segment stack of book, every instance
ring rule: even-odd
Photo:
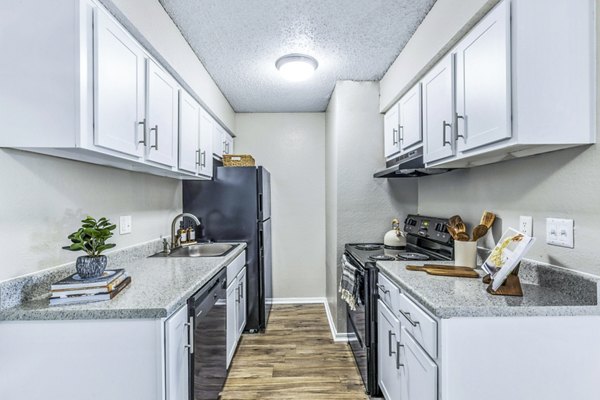
[[[58,305],[93,302],[109,300],[113,298],[126,287],[130,284],[131,279],[123,268],[113,270],[105,270],[102,276],[96,278],[86,279],[81,278],[77,273],[73,274],[66,278],[51,285],[51,292],[50,305]]]

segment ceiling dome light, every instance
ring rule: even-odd
[[[288,54],[278,59],[275,64],[277,68],[287,80],[296,82],[308,79],[318,67],[318,63],[316,59],[307,55],[299,54]]]

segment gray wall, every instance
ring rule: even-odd
[[[600,224],[600,153],[595,146],[559,151],[542,155],[459,171],[433,177],[419,178],[419,213],[447,216],[459,213],[470,225],[478,221],[482,211],[487,209],[496,212],[500,220],[495,225],[493,233],[481,241],[480,245],[490,248],[507,227],[517,227],[521,215],[533,216],[534,225],[533,232],[537,241],[526,257],[581,271],[600,274],[600,262],[597,251],[597,240]],[[569,249],[546,245],[545,240],[545,221],[547,217],[569,218],[575,220],[575,249]]]
[[[252,154],[259,165],[264,165],[271,173],[272,185],[273,289],[275,298],[288,298],[325,297],[325,113],[251,113],[236,115],[237,134],[235,148],[236,154]]]
[[[0,270],[0,281],[73,261],[80,254],[62,250],[61,246],[68,244],[67,235],[79,227],[81,219],[88,214],[96,217],[105,216],[117,224],[121,215],[132,215],[132,234],[121,235],[117,231],[112,241],[120,248],[145,242],[169,234],[171,219],[182,210],[181,185],[178,180],[158,177],[15,150],[0,149],[0,185],[2,189],[0,213],[0,251],[3,255]]]
[[[383,118],[378,109],[379,87],[377,82],[338,81],[326,113],[327,125],[326,155],[327,199],[327,254],[326,258],[327,298],[338,331],[345,332],[345,308],[339,299],[337,289],[340,273],[339,262],[345,243],[358,242],[382,242],[384,233],[391,228],[391,220],[395,217],[403,219],[407,214],[417,212],[417,179],[402,179],[398,180],[374,179],[373,173],[382,167],[383,153],[383,142],[380,135],[383,130]]]

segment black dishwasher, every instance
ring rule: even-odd
[[[190,316],[193,316],[194,326],[192,349],[190,353],[190,400],[214,400],[219,398],[219,394],[223,387],[227,376],[226,359],[226,343],[227,315],[226,297],[227,277],[225,268],[205,285],[189,299],[188,304]]]

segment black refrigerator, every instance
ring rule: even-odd
[[[212,181],[183,181],[183,211],[196,215],[202,222],[201,232],[198,232],[200,240],[225,241],[242,241],[247,243],[247,318],[246,331],[253,332],[264,331],[271,308],[272,294],[272,262],[271,227],[270,174],[265,167],[215,167]]]

